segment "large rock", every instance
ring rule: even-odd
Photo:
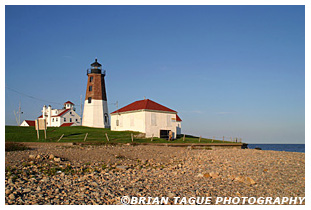
[[[209,175],[213,178],[218,178],[219,177],[219,173],[217,172],[211,172]]]
[[[166,195],[170,198],[176,197],[176,194],[170,192]]]
[[[203,177],[208,178],[212,177],[211,176],[209,173],[205,173],[203,176]]]
[[[233,180],[237,181],[242,182],[246,184],[253,185],[257,183],[251,178],[249,177],[240,176],[238,176]]]
[[[15,195],[13,193],[8,196],[10,200],[15,200]]]
[[[117,168],[115,169],[120,170],[125,170],[129,168],[127,166],[123,166],[119,165],[115,167]]]
[[[244,182],[245,181],[245,177],[241,176],[238,176],[234,178],[234,181]]]
[[[246,177],[245,182],[247,184],[253,185],[257,183],[251,178],[249,177]]]

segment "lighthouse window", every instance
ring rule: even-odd
[[[88,97],[88,103],[91,103],[92,97]]]
[[[108,121],[108,117],[106,113],[105,112],[104,118],[106,124]]]
[[[92,86],[89,86],[89,91],[92,91]]]
[[[70,122],[72,122],[72,118],[70,118]]]
[[[93,80],[93,76],[90,77],[90,82],[94,81]]]

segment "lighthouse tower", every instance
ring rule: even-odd
[[[82,126],[108,128],[110,127],[108,113],[107,98],[105,86],[105,81],[104,79],[105,75],[105,71],[102,71],[102,66],[95,58],[95,62],[91,64],[91,68],[87,69],[87,73],[88,79],[84,107],[82,122]]]

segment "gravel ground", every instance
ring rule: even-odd
[[[179,147],[149,146],[133,146],[129,145],[117,146],[65,146],[61,144],[28,144],[33,150],[5,152],[6,169],[5,190],[5,204],[120,204],[121,196],[150,197],[169,197],[169,204],[173,204],[173,197],[211,197],[211,204],[215,204],[216,197],[273,197],[305,197],[305,153],[266,151],[247,149],[236,149],[202,150]]]

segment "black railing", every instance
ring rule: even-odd
[[[103,70],[103,71],[100,69],[95,69],[91,68],[93,69],[87,69],[87,75],[91,73],[99,74],[103,74],[105,77],[106,73],[106,70]]]

